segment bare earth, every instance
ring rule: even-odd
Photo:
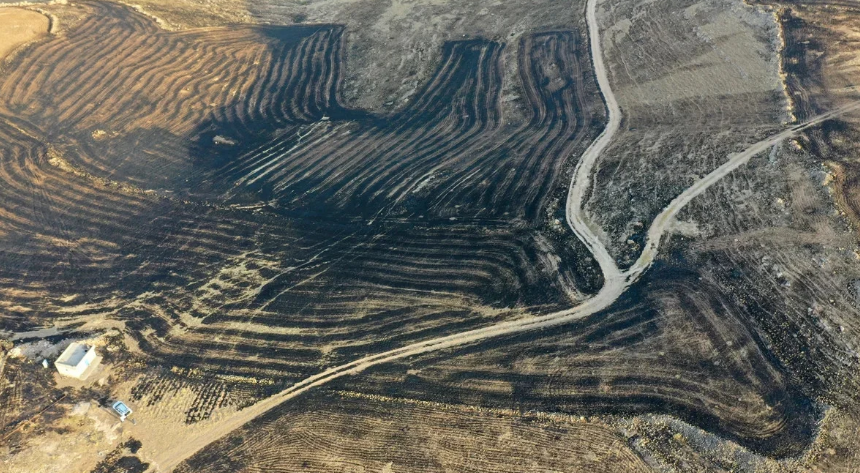
[[[0,59],[4,58],[19,46],[37,39],[49,33],[50,24],[49,19],[44,15],[37,12],[20,8],[2,8],[0,11],[0,29],[4,30],[0,38]]]
[[[582,304],[571,309],[539,317],[524,319],[426,341],[362,359],[330,369],[308,378],[212,427],[153,459],[153,466],[168,471],[200,449],[272,408],[311,389],[343,376],[356,374],[372,366],[417,354],[446,349],[492,337],[549,327],[586,317],[610,306],[649,268],[656,257],[661,239],[670,228],[675,216],[687,203],[756,155],[814,125],[857,109],[860,104],[852,103],[844,107],[818,116],[759,142],[732,156],[714,171],[696,182],[677,197],[658,215],[649,229],[645,249],[632,267],[621,272],[603,244],[582,215],[581,208],[582,197],[590,184],[591,172],[600,154],[610,142],[621,121],[621,113],[609,83],[603,63],[603,56],[596,17],[596,0],[590,0],[587,5],[587,18],[597,79],[609,109],[609,122],[604,132],[585,153],[580,161],[571,184],[567,208],[568,223],[573,231],[589,248],[600,265],[606,283],[596,296]]]
[[[143,472],[212,473],[231,471],[855,471],[860,389],[860,249],[840,219],[858,197],[856,152],[835,163],[812,160],[857,143],[844,123],[857,123],[860,105],[853,83],[854,49],[846,45],[838,99],[807,103],[818,82],[798,86],[781,75],[809,76],[794,64],[806,34],[821,35],[811,18],[728,0],[509,2],[411,0],[142,0],[132,8],[99,0],[0,8],[0,181],[0,300],[0,342],[8,338],[17,355],[0,346],[0,471],[117,471],[119,459]],[[99,337],[104,370],[82,384],[65,382],[40,366],[53,339],[85,336]],[[134,422],[120,423],[106,408],[116,398],[130,403]],[[848,39],[854,30],[828,9],[823,14]],[[808,152],[801,146],[821,134],[831,144]],[[331,221],[304,216],[308,210],[330,212]],[[436,117],[426,126],[411,114]]]

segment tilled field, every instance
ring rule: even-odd
[[[288,27],[239,27],[167,32],[129,8],[93,1],[66,7],[79,19],[60,35],[30,46],[10,67],[0,83],[3,152],[0,291],[3,295],[5,327],[103,319],[122,321],[155,367],[134,393],[142,402],[157,403],[161,393],[189,385],[200,395],[186,416],[193,423],[226,403],[243,405],[327,366],[419,339],[483,325],[527,311],[540,312],[566,307],[600,285],[600,276],[570,233],[556,219],[570,161],[597,133],[603,112],[596,99],[583,40],[577,31],[551,31],[523,36],[511,58],[504,43],[477,39],[447,43],[439,68],[409,107],[391,116],[344,108],[339,101],[344,28],[332,25]],[[519,83],[521,114],[510,120],[501,114],[500,90],[505,80]],[[516,61],[520,76],[505,77],[503,60]]]
[[[609,472],[649,472],[646,464],[606,425],[579,422],[566,416],[531,417],[512,411],[490,411],[437,403],[405,402],[401,400],[345,392],[326,394],[279,408],[215,444],[212,449],[190,460],[178,468],[178,472],[222,472],[245,471],[288,472],[299,471],[318,472],[337,471],[426,472],[449,471],[482,473],[520,471]]]
[[[563,17],[524,32],[513,19],[488,20],[487,35],[448,41],[414,23],[424,10],[396,2],[380,10],[410,27],[391,31],[380,21],[355,34],[365,17],[343,24],[306,24],[302,7],[261,2],[252,9],[257,20],[293,14],[294,26],[238,25],[167,31],[152,17],[118,4],[87,1],[47,6],[53,33],[15,51],[0,72],[0,325],[15,332],[41,326],[122,328],[136,354],[117,393],[136,405],[145,441],[139,460],[118,447],[102,467],[124,460],[135,470],[154,460],[147,443],[174,427],[198,434],[243,408],[326,369],[407,344],[577,305],[603,286],[601,271],[565,223],[564,204],[576,159],[597,136],[607,117],[593,75],[584,22]],[[583,321],[386,363],[278,407],[186,460],[179,471],[560,471],[725,470],[795,471],[812,465],[828,443],[843,449],[857,418],[860,280],[856,244],[845,231],[856,219],[852,124],[844,120],[813,128],[804,138],[777,146],[726,177],[681,212],[655,266],[609,309]],[[599,163],[587,208],[612,255],[625,267],[637,257],[650,221],[672,198],[737,151],[797,118],[807,119],[850,99],[849,81],[820,78],[827,67],[852,72],[850,59],[816,62],[819,37],[850,39],[851,5],[841,5],[832,32],[815,23],[817,4],[770,13],[722,0],[630,3],[599,2],[609,72],[623,112],[622,128]],[[425,52],[405,38],[429,37],[440,46],[433,62],[410,56],[376,88],[348,69],[379,72],[396,60],[369,61],[385,40],[363,50],[351,42],[383,31],[401,52]],[[0,389],[0,420],[7,427],[26,411],[20,366],[12,364]],[[389,94],[398,96],[379,109],[359,109]],[[837,156],[825,168],[812,159]]]
[[[541,411],[548,410],[588,416],[609,413],[669,413],[710,432],[715,432],[754,451],[771,456],[795,455],[807,448],[816,415],[808,400],[788,382],[758,334],[746,328],[757,314],[735,301],[735,295],[682,266],[660,265],[606,313],[597,315],[593,320],[542,332],[491,341],[451,353],[429,356],[377,370],[347,383],[348,388],[418,399]]]

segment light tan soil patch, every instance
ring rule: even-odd
[[[239,471],[296,472],[471,472],[491,473],[514,472],[646,472],[647,466],[610,427],[600,423],[579,421],[569,416],[544,413],[523,414],[517,411],[422,401],[341,391],[324,393],[319,397],[306,397],[293,404],[285,405],[211,445],[179,467],[177,473],[216,473]]]
[[[0,29],[4,30],[0,38],[0,59],[4,58],[20,45],[30,42],[49,33],[50,23],[48,17],[37,12],[19,8],[0,8]]]

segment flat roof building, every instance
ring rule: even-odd
[[[54,364],[60,374],[82,380],[86,378],[100,361],[94,347],[90,347],[73,341],[63,352]]]

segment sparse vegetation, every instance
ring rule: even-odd
[[[40,471],[53,463],[74,470],[138,472],[172,466],[196,451],[177,471],[792,471],[842,469],[856,460],[851,435],[860,427],[857,283],[856,124],[850,113],[807,130],[724,176],[666,221],[644,275],[624,273],[647,249],[654,220],[680,194],[751,144],[858,98],[851,82],[858,10],[846,2],[743,3],[731,0],[597,1],[604,68],[592,62],[584,2],[518,1],[488,7],[477,1],[142,1],[136,6],[90,0],[0,9],[0,25],[21,21],[22,33],[0,45],[0,110],[0,323],[5,334],[52,326],[54,343],[70,334],[98,334],[108,374],[80,385],[57,385],[50,371],[0,346],[0,458],[17,470]],[[594,240],[576,238],[567,201],[578,159],[615,115],[601,100],[595,72],[605,69],[623,114],[620,127],[598,159],[582,212]],[[498,328],[592,303],[610,281],[624,294],[588,318],[502,336],[481,337],[421,351],[448,336]],[[135,407],[131,419],[121,425],[107,406],[119,398]],[[277,407],[279,395],[315,382],[321,386]],[[190,451],[175,456],[176,438],[187,438]]]

